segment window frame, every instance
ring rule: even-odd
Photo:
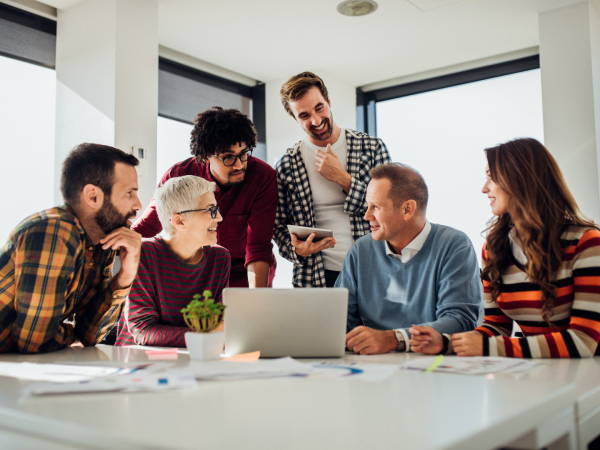
[[[417,81],[364,92],[360,87],[356,89],[357,101],[357,131],[368,133],[373,136],[377,136],[376,103],[403,97],[475,82],[541,68],[539,54],[505,62],[453,73]]]
[[[53,20],[23,10],[0,2],[0,19],[2,19],[37,31],[49,34],[56,37],[57,31],[57,22]],[[28,63],[55,70],[55,63],[50,65],[33,59],[23,57],[10,53],[0,51],[0,56],[6,57]]]

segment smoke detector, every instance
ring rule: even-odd
[[[374,12],[378,7],[377,3],[372,0],[347,0],[340,3],[337,7],[337,11],[342,14],[348,16],[362,16],[370,14]]]

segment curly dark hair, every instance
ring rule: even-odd
[[[197,115],[194,121],[194,128],[191,135],[191,142],[190,146],[192,155],[201,163],[206,163],[209,156],[219,152],[228,151],[234,144],[243,143],[252,148],[256,147],[257,141],[257,132],[252,122],[247,116],[237,109],[226,109],[216,106],[214,106]]]

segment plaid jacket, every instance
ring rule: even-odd
[[[49,209],[29,216],[15,228],[0,251],[0,352],[19,351],[23,353],[38,353],[59,350],[79,340],[85,345],[94,345],[112,328],[118,319],[129,289],[113,290],[111,282],[111,269],[117,251],[102,250],[101,245],[93,245],[74,213],[67,205]]]
[[[294,263],[293,283],[303,287],[325,287],[325,276],[323,260],[321,252],[305,257],[298,256],[292,246],[287,224],[311,227],[317,227],[312,206],[312,195],[307,173],[299,149],[300,141],[292,148],[288,149],[276,166],[278,181],[278,204],[274,230],[274,239],[278,246],[280,254],[285,258]],[[347,170],[351,177],[351,187],[345,201],[343,209],[350,217],[351,233],[354,241],[371,231],[369,222],[362,220],[367,208],[365,198],[367,186],[370,180],[369,172],[371,168],[391,161],[388,151],[382,140],[353,130],[345,129],[348,150],[347,157]]]

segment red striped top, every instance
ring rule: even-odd
[[[117,339],[115,345],[143,345],[185,347],[184,335],[188,330],[180,310],[189,304],[195,294],[210,290],[216,301],[222,301],[222,290],[228,286],[230,269],[230,257],[228,251],[221,246],[204,247],[204,258],[199,264],[193,265],[183,263],[174,255],[161,238],[156,237],[143,240],[137,277],[134,281],[122,315],[118,325]]]
[[[475,330],[484,335],[484,355],[533,358],[551,358],[590,357],[599,354],[600,328],[600,230],[572,226],[568,228],[561,236],[562,263],[558,272],[556,301],[550,318],[551,326],[544,321],[541,313],[543,305],[541,291],[537,285],[530,282],[521,265],[513,258],[511,265],[503,271],[501,278],[500,293],[496,301],[492,300],[488,281],[483,281],[485,314],[484,324]],[[523,332],[524,338],[510,338],[514,320]],[[484,266],[488,258],[488,248],[484,245],[482,259]]]

